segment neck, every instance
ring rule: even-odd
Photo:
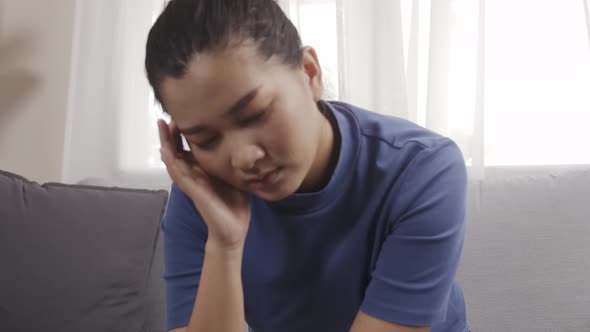
[[[340,140],[337,134],[337,127],[336,120],[331,112],[318,112],[318,115],[321,119],[321,123],[318,136],[319,143],[315,158],[307,177],[304,181],[300,191],[307,192],[316,192],[322,190],[329,182],[338,160],[340,145],[339,147]]]

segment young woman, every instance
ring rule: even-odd
[[[238,332],[244,330],[244,319],[255,332],[408,332],[413,331],[468,332],[463,294],[455,278],[461,254],[465,229],[466,168],[460,150],[451,140],[399,118],[382,116],[345,103],[324,101],[320,63],[314,49],[302,46],[297,31],[273,0],[171,0],[149,33],[146,61],[147,76],[160,103],[173,120],[168,124],[158,121],[162,158],[174,183],[163,224],[167,294],[167,329],[175,331],[205,332]],[[183,150],[181,136],[189,143],[190,151]]]

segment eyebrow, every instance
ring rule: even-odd
[[[234,103],[224,115],[235,115],[239,113],[246,108],[246,107],[258,94],[260,90],[261,86],[258,86],[239,99],[236,103]],[[207,129],[207,126],[201,125],[196,126],[184,129],[179,129],[179,132],[184,135],[194,135],[204,131]]]

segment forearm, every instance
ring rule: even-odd
[[[207,242],[199,287],[191,319],[186,332],[244,332],[244,316],[243,291],[241,275],[241,268],[243,247],[228,249],[220,247],[213,242]]]

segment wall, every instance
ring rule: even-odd
[[[0,169],[20,174],[38,182],[59,181],[61,177],[65,124],[71,56],[75,0],[36,1],[30,0],[0,0]]]

